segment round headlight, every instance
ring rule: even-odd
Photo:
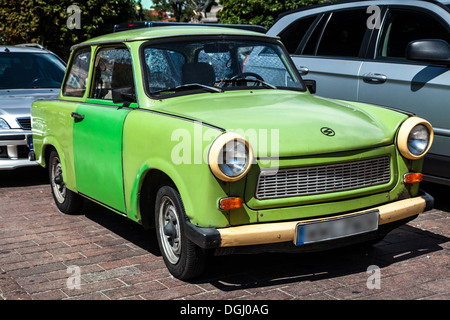
[[[400,128],[398,136],[398,147],[400,151],[403,156],[409,159],[418,159],[422,157],[427,153],[431,146],[433,141],[434,135],[432,127],[427,121],[417,117],[411,117],[404,122]]]
[[[230,133],[226,133],[218,137],[213,143],[210,149],[208,159],[211,170],[216,177],[224,181],[236,181],[242,178],[249,171],[253,158],[253,153],[248,141],[239,135],[231,132]]]

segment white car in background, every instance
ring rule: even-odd
[[[31,161],[28,157],[31,140],[31,127],[30,112],[32,103],[37,99],[57,99],[67,64],[55,54],[38,45],[32,44],[25,44],[16,46],[0,46],[0,170],[9,170],[21,167],[38,165],[35,161]]]
[[[403,110],[420,116],[432,124],[435,136],[433,145],[425,158],[423,169],[424,179],[433,182],[450,185],[450,0],[377,0],[375,1],[342,1],[306,7],[283,13],[266,33],[272,36],[279,36],[290,54],[303,79],[315,82],[317,96],[368,103]]]

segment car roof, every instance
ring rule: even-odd
[[[91,39],[76,45],[72,46],[72,50],[76,48],[91,45],[123,42],[127,42],[171,37],[180,37],[206,35],[218,36],[223,35],[232,35],[249,36],[270,39],[278,39],[278,37],[271,36],[258,32],[231,28],[194,26],[162,26],[155,28],[141,28],[107,34]]]
[[[42,53],[51,54],[51,52],[43,48],[39,48],[27,46],[7,45],[0,45],[0,53],[3,52],[7,52],[26,53]]]
[[[295,9],[290,10],[282,13],[277,17],[277,21],[278,20],[287,15],[298,12],[312,9],[317,8],[331,8],[334,6],[338,6],[344,4],[352,3],[359,4],[364,4],[364,2],[378,2],[371,0],[340,0],[342,1],[329,2],[325,2],[318,4],[309,6],[305,6]],[[450,0],[416,0],[419,1],[435,4],[442,7],[448,11],[450,11],[450,9],[444,6],[450,4]],[[400,0],[379,0],[380,4],[387,4],[392,1],[394,3],[398,3]],[[402,1],[406,5],[408,4],[407,1]]]

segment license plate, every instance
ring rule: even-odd
[[[32,150],[33,152],[34,148],[33,142],[32,135],[29,135],[27,138],[27,145],[29,148],[31,152]]]
[[[349,216],[308,223],[297,223],[296,237],[294,241],[295,245],[300,245],[319,242],[341,238],[364,233],[377,230],[378,228],[379,213],[378,209]]]

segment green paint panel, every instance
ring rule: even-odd
[[[45,167],[45,153],[48,147],[54,148],[58,153],[61,161],[64,181],[67,187],[72,190],[76,191],[76,185],[74,165],[73,142],[73,133],[72,129],[73,123],[73,119],[70,114],[76,110],[80,102],[56,101],[35,101],[31,110],[33,118],[32,124],[33,128],[33,141],[37,162]]]
[[[322,98],[306,93],[283,90],[243,90],[220,93],[201,94],[167,99],[158,104],[157,108],[162,111],[194,119],[240,133],[249,139],[257,155],[262,157],[269,156],[290,157],[366,149],[392,144],[395,136],[396,129],[408,116],[386,109],[367,105]],[[322,127],[329,127],[335,131],[335,135],[330,137],[321,133]]]
[[[77,113],[84,116],[84,119],[75,121],[74,125],[74,151],[76,178],[77,187],[78,191],[100,202],[121,212],[125,212],[125,207],[123,189],[122,164],[122,129],[124,121],[130,109],[124,108],[119,108],[116,106],[90,103],[88,104],[81,104],[77,109]]]

